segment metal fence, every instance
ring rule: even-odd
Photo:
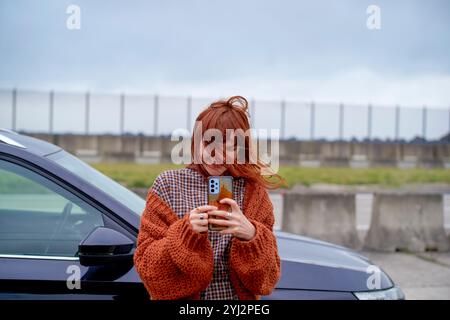
[[[184,128],[191,131],[196,117],[200,111],[218,98],[200,98],[157,95],[82,93],[24,90],[14,89],[8,90],[0,89],[0,127],[29,132],[97,134],[101,133],[122,134],[170,135],[175,129]],[[450,108],[444,108],[389,106],[288,101],[268,101],[249,99],[249,108],[252,124],[255,129],[278,129],[282,139],[290,139],[315,140],[319,139],[336,140],[366,139],[393,140],[410,140],[418,137],[428,140],[440,140],[450,132]]]

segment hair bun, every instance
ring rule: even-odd
[[[239,108],[245,111],[247,111],[248,107],[248,102],[244,97],[240,96],[231,96],[227,101],[227,105],[230,107]]]

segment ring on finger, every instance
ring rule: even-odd
[[[202,220],[204,219],[204,213],[200,213],[199,216],[201,221]]]
[[[227,212],[227,217],[230,218],[232,217],[232,213],[231,212]]]

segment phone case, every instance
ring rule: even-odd
[[[208,178],[208,204],[218,207],[218,210],[228,211],[231,212],[231,207],[227,204],[223,204],[218,201],[224,198],[228,198],[232,199],[233,195],[233,176],[212,176]],[[226,229],[228,227],[215,225],[210,223],[207,228],[212,231],[218,231]],[[214,218],[221,219],[227,219],[218,216],[214,216]]]

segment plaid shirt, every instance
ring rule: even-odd
[[[201,173],[189,168],[174,170],[169,170],[162,173],[157,177],[151,189],[173,209],[180,219],[188,212],[199,206],[207,204],[207,182]],[[208,287],[200,293],[200,299],[212,300],[215,299],[224,299],[228,300],[239,299],[229,279],[229,269],[228,265],[232,234],[227,234],[223,235],[215,231],[208,231],[208,237],[211,243],[214,254],[214,270],[212,279]],[[233,179],[233,198],[242,210],[245,185],[245,181],[242,177],[238,179]]]

